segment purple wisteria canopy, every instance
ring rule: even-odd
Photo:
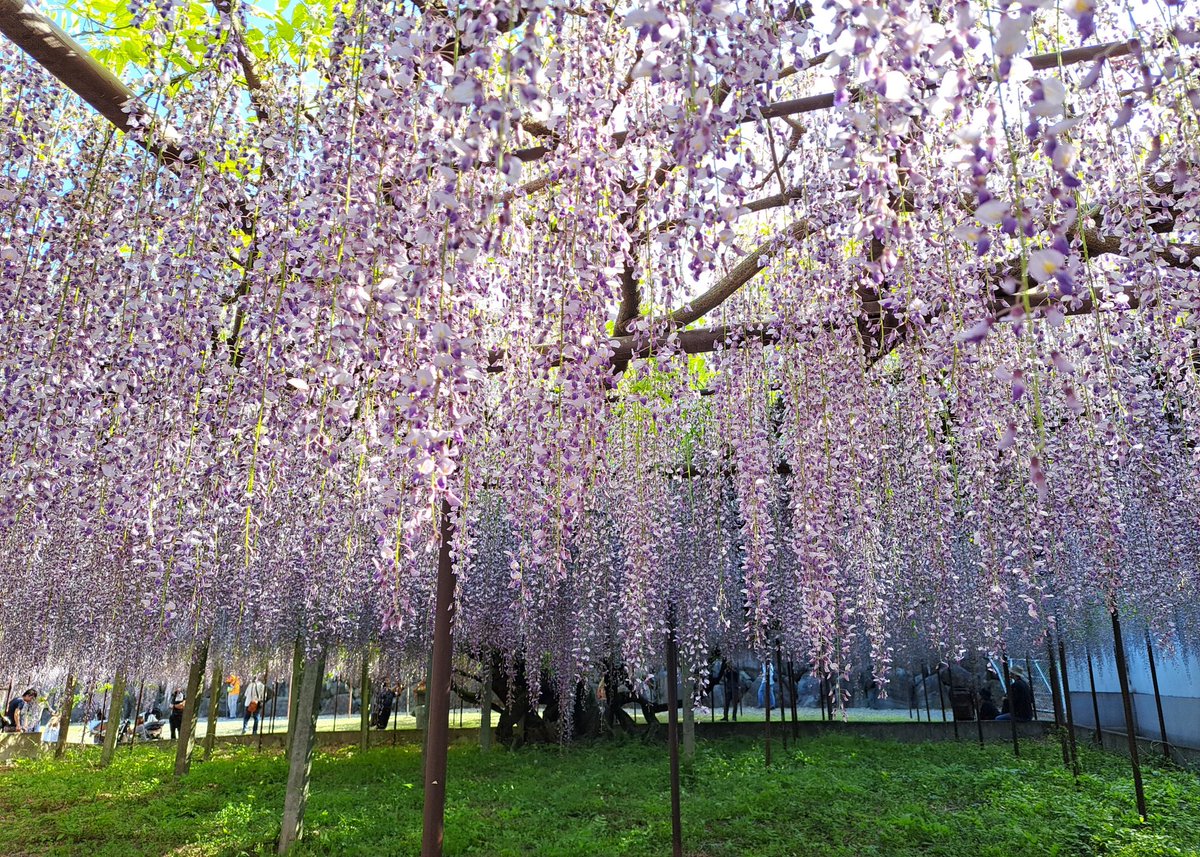
[[[428,638],[441,502],[454,509],[459,648],[550,661],[566,688],[613,656],[636,668],[653,664],[673,604],[687,671],[701,670],[713,646],[788,650],[828,671],[887,670],[902,651],[998,650],[1053,628],[1084,636],[1103,609],[1127,610],[1169,639],[1197,627],[1200,401],[1200,11],[1195,3],[1092,0],[1009,2],[606,2],[320,3],[294,10],[147,0],[122,11],[129,24],[124,133],[10,43],[0,45],[0,335],[0,642],[16,672],[49,663],[110,667],[181,652],[201,637],[236,653],[278,651],[301,633],[346,646],[375,641],[417,652]]]

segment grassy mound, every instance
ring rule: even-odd
[[[1145,780],[1152,818],[1143,826],[1134,812],[1128,764],[1119,757],[1083,750],[1084,773],[1077,784],[1063,768],[1058,744],[1025,742],[1019,760],[1007,745],[950,744],[901,745],[835,736],[802,742],[785,752],[776,742],[775,765],[764,768],[761,744],[744,739],[704,742],[684,780],[683,821],[686,851],[694,857],[849,855],[1200,855],[1200,779],[1190,772],[1147,767]],[[81,753],[60,763],[41,759],[0,772],[0,853],[7,855],[175,855],[179,857],[273,853],[286,769],[282,756],[238,749],[223,752],[177,783],[171,776],[171,756],[156,746],[121,750],[112,768],[97,770],[95,753]],[[669,853],[669,798],[666,747],[632,742],[568,748],[534,748],[484,755],[470,747],[452,748],[446,820],[447,855],[571,855],[660,855]],[[350,749],[316,757],[306,837],[297,854],[414,855],[419,851],[421,809],[420,758],[414,749],[383,747],[362,753]]]

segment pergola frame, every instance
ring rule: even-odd
[[[156,120],[151,110],[126,85],[55,24],[23,0],[0,0],[0,31],[42,67],[170,170],[179,172],[196,163],[177,131]],[[684,329],[720,307],[761,271],[772,254],[813,234],[809,222],[799,219],[748,255],[702,294],[658,320],[653,333],[630,334],[630,323],[641,320],[638,277],[631,264],[624,269],[615,336],[610,339],[611,364],[618,373],[632,360],[669,348],[685,354],[702,354],[741,341],[777,342],[781,335],[775,320]],[[428,758],[426,765],[424,856],[440,854],[445,792],[447,724],[451,666],[454,570],[450,552],[451,509],[443,503],[439,552]],[[1066,315],[1088,314],[1105,308],[1091,295],[1066,305],[1026,275],[1018,258],[995,275],[986,300],[995,322],[1027,310],[1056,305]],[[856,290],[861,303],[858,317],[846,323],[856,327],[868,366],[915,334],[920,327],[903,322],[883,307],[884,293],[866,283]],[[1143,48],[1136,39],[1035,55],[1026,60],[1037,71],[1127,56]],[[835,93],[830,92],[764,104],[740,118],[740,123],[755,123],[828,109],[835,105]],[[1120,240],[1105,233],[1096,210],[1082,214],[1068,236],[1079,240],[1088,258],[1121,254]],[[544,141],[541,145],[514,150],[509,155],[529,164],[547,157],[563,144],[553,131],[530,121],[524,128]],[[252,107],[262,120],[268,116],[257,94],[262,83],[240,38],[235,48],[251,94]],[[1177,244],[1158,255],[1162,265],[1191,270],[1200,258],[1200,246]],[[785,207],[801,197],[794,188],[748,204],[747,213]],[[675,851],[679,846],[677,757],[672,756]],[[239,206],[244,230],[252,236],[255,224],[246,207]],[[493,351],[488,369],[502,372],[505,354]],[[674,695],[674,635],[669,641],[670,690]],[[1122,308],[1137,308],[1142,296],[1128,291]],[[214,0],[220,14],[231,15],[230,0]],[[661,185],[672,166],[663,165],[652,180]],[[670,734],[675,735],[677,712],[673,699],[670,709]],[[636,211],[646,204],[647,188],[638,189]],[[624,146],[626,135],[622,132],[611,137],[613,147]],[[1139,812],[1146,815],[1139,776],[1137,782]],[[719,84],[712,94],[719,104],[728,93]],[[1122,689],[1129,718],[1127,681],[1122,668]],[[1112,614],[1118,648],[1121,640],[1116,610]],[[1130,729],[1130,752],[1137,767],[1136,745]],[[1151,188],[1170,195],[1173,189],[1169,184]],[[877,258],[883,247],[871,246],[869,258]],[[1168,217],[1161,231],[1170,231],[1175,222]],[[901,209],[907,201],[897,198],[892,204]],[[1015,280],[1016,290],[1004,287]],[[785,69],[781,77],[798,70]]]

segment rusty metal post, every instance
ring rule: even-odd
[[[939,701],[941,712],[942,723],[947,722],[947,718],[945,706],[944,690],[941,678],[941,673],[935,669],[938,681],[939,693]]]
[[[1156,663],[1149,628],[1147,628],[1145,634],[1148,659],[1160,731],[1163,752],[1166,759],[1171,761],[1171,750],[1165,726],[1165,721],[1156,668]]]
[[[927,724],[932,722],[930,704],[928,697],[928,678],[929,676],[927,663],[922,663],[922,677],[921,686],[923,695],[925,700],[926,720]]]
[[[770,655],[769,650],[764,665],[763,678],[765,685],[764,689],[765,719],[764,737],[765,745],[765,765],[770,768],[772,760],[771,734],[770,730],[771,722],[771,690]]]
[[[1046,645],[1048,680],[1051,686],[1053,713],[1056,727],[1061,727],[1064,721],[1062,699],[1061,701],[1057,661],[1054,655],[1053,644],[1049,632],[1047,632]]]
[[[1002,656],[1004,673],[1004,677],[1009,706],[1009,714],[1014,753],[1018,758],[1020,755],[1020,749],[1018,735],[1017,724],[1012,696],[1012,687],[1009,658],[1006,653]]]
[[[449,503],[443,498],[441,512],[440,543],[436,591],[432,668],[427,693],[428,716],[427,720],[428,738],[426,752],[422,848],[422,857],[441,857],[443,841],[445,798],[453,636],[454,600],[456,580],[451,553],[451,542],[454,530]]]
[[[1030,698],[1034,721],[1039,719],[1037,703],[1036,701],[1034,672],[1032,665],[1031,657],[1027,654],[1026,657],[1026,672],[1030,689]],[[1055,690],[1052,681],[1048,681],[1051,686],[1052,696],[1055,696]],[[1056,716],[1055,721],[1056,726],[1060,725],[1056,707],[1055,712]]]
[[[789,657],[788,666],[788,671],[791,699],[791,714],[792,736],[793,740],[797,740],[799,736],[797,705],[797,684],[795,679],[793,662]]]
[[[1129,685],[1127,665],[1119,617],[1115,605],[1110,611],[1114,637],[1114,650],[1123,703],[1127,740],[1133,774],[1137,811],[1144,821],[1147,816],[1147,811],[1135,730],[1135,722]]]
[[[954,706],[955,698],[955,689],[953,669],[954,664],[947,660],[947,671],[951,702],[951,719],[953,723],[953,733],[956,741],[960,738],[957,713]]]
[[[1092,658],[1090,652],[1090,647],[1085,648],[1094,718],[1094,733],[1093,740],[1097,747],[1103,747],[1102,731],[1098,707],[1098,700],[1095,683]]]
[[[782,690],[783,685],[782,670],[782,661],[781,642],[777,642],[776,650],[775,671],[776,678],[781,687],[781,698],[779,708],[780,716],[779,716],[781,727],[786,723],[786,715],[783,701]],[[782,738],[784,749],[788,749],[788,734],[786,729],[782,729]]]
[[[680,783],[678,693],[678,658],[675,631],[676,622],[674,604],[668,606],[666,647],[667,653],[668,725],[667,738],[669,753],[672,831],[672,857],[682,857],[681,802]]]
[[[1080,767],[1073,715],[1069,675],[1065,652],[1065,646],[1060,633],[1058,640],[1059,665],[1063,684],[1063,695],[1072,771],[1074,776],[1078,778],[1080,771]]]
[[[983,747],[985,742],[981,715],[982,709],[981,704],[982,700],[981,693],[981,688],[976,687],[974,691],[973,703],[975,711],[975,719],[977,724],[978,738],[980,746]]]
[[[1048,680],[1051,686],[1052,700],[1055,726],[1058,731],[1064,727],[1063,703],[1060,693],[1058,669],[1050,632],[1047,630],[1046,645]],[[1072,768],[1072,759],[1066,736],[1060,733],[1060,744],[1064,765]]]

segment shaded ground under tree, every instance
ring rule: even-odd
[[[1127,762],[1117,756],[1085,750],[1079,787],[1062,765],[1057,742],[1029,742],[1019,760],[1001,743],[981,748],[975,743],[908,745],[830,737],[798,743],[764,771],[757,740],[703,742],[692,771],[684,776],[683,834],[692,857],[730,857],[749,853],[849,855],[1049,854],[1187,855],[1200,843],[1200,780],[1191,772],[1156,767],[1146,778],[1152,812],[1149,825],[1139,825],[1130,797]],[[91,754],[71,753],[65,762],[40,761],[0,772],[0,850],[61,856],[269,854],[277,831],[287,766],[281,754],[223,750],[176,782],[170,776],[171,758],[158,747],[119,753],[112,767],[97,771]],[[452,855],[659,855],[669,848],[667,781],[661,746],[636,741],[607,741],[564,749],[552,746],[486,754],[465,745],[451,749],[446,853]],[[363,753],[353,749],[316,756],[306,838],[297,848],[298,854],[412,854],[420,838],[421,800],[419,753],[415,747],[382,747]]]

